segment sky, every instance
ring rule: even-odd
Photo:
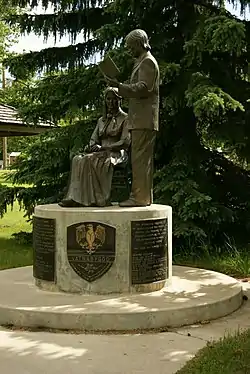
[[[58,40],[55,45],[53,36],[49,38],[45,43],[43,36],[38,36],[33,33],[32,34],[20,36],[18,43],[11,47],[11,50],[20,53],[32,51],[38,51],[42,49],[56,46],[57,47],[62,47],[71,44],[69,36],[65,36],[60,40]],[[38,6],[33,12],[38,14],[45,13],[51,13],[53,12],[52,8],[48,8],[45,12],[42,7],[42,6]],[[240,18],[240,7],[234,9],[231,4],[228,4],[227,9],[232,13],[236,15]],[[84,41],[80,34],[77,38],[75,43],[78,43]],[[248,10],[245,18],[250,20],[250,14]]]
[[[11,47],[10,50],[19,53],[27,52],[32,51],[39,51],[42,49],[56,46],[57,47],[62,47],[71,44],[69,35],[62,38],[55,43],[53,36],[49,37],[45,43],[43,36],[39,36],[32,33],[29,34],[20,36],[18,42]],[[36,14],[40,14],[53,13],[52,7],[50,7],[45,11],[41,6],[36,7],[31,13]],[[76,39],[76,44],[83,41],[83,39],[80,34]]]

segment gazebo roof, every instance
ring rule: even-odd
[[[31,126],[23,122],[21,118],[19,117],[16,109],[10,106],[4,104],[0,104],[0,137],[23,136],[37,135],[46,131],[50,129],[58,127],[49,123],[44,123],[40,122],[37,126]]]

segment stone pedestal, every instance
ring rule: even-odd
[[[56,204],[36,206],[34,217],[34,265],[33,270],[36,284],[39,288],[49,291],[61,291],[69,293],[98,294],[149,292],[156,291],[171,283],[172,271],[172,207],[154,204],[148,207],[134,208],[121,208],[117,206],[101,208],[63,208]]]

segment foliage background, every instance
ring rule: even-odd
[[[21,195],[30,213],[34,204],[40,202],[56,202],[62,197],[68,176],[72,154],[86,142],[102,107],[102,92],[104,85],[93,58],[98,53],[102,55],[109,51],[121,69],[120,81],[126,80],[130,73],[133,62],[123,49],[124,36],[135,27],[145,28],[150,36],[153,53],[159,62],[161,74],[160,132],[158,136],[155,159],[155,201],[173,206],[175,248],[192,248],[204,242],[212,247],[223,246],[228,238],[243,247],[249,242],[250,226],[250,176],[248,168],[250,154],[249,105],[249,56],[250,30],[248,21],[237,19],[226,11],[224,1],[195,0],[143,0],[139,2],[134,0],[95,1],[79,0],[54,0],[50,3],[46,0],[42,2],[45,8],[51,3],[56,13],[48,15],[36,15],[24,14],[8,17],[10,24],[18,26],[24,32],[34,31],[46,37],[50,34],[62,36],[70,32],[72,44],[64,48],[51,48],[18,56],[10,56],[7,62],[16,80],[16,84],[4,93],[2,100],[19,108],[22,116],[31,123],[36,123],[39,118],[56,122],[65,121],[68,125],[42,136],[27,148],[20,159],[15,176],[16,183],[32,183],[33,187]],[[13,6],[35,6],[36,2],[11,0]],[[75,36],[81,32],[85,38],[84,43],[74,44]],[[230,2],[240,5],[243,12],[250,2],[245,0]],[[37,81],[32,78],[36,72],[44,72],[44,78]]]

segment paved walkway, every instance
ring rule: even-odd
[[[211,339],[217,339],[229,332],[233,332],[240,328],[250,328],[250,301],[247,301],[241,309],[230,316],[208,324],[179,329],[168,333],[126,336],[128,335],[84,335],[38,332],[12,331],[4,329],[0,329],[0,361],[1,373],[8,374],[94,374],[173,374],[190,358]],[[250,299],[250,286],[246,285],[246,293]]]

